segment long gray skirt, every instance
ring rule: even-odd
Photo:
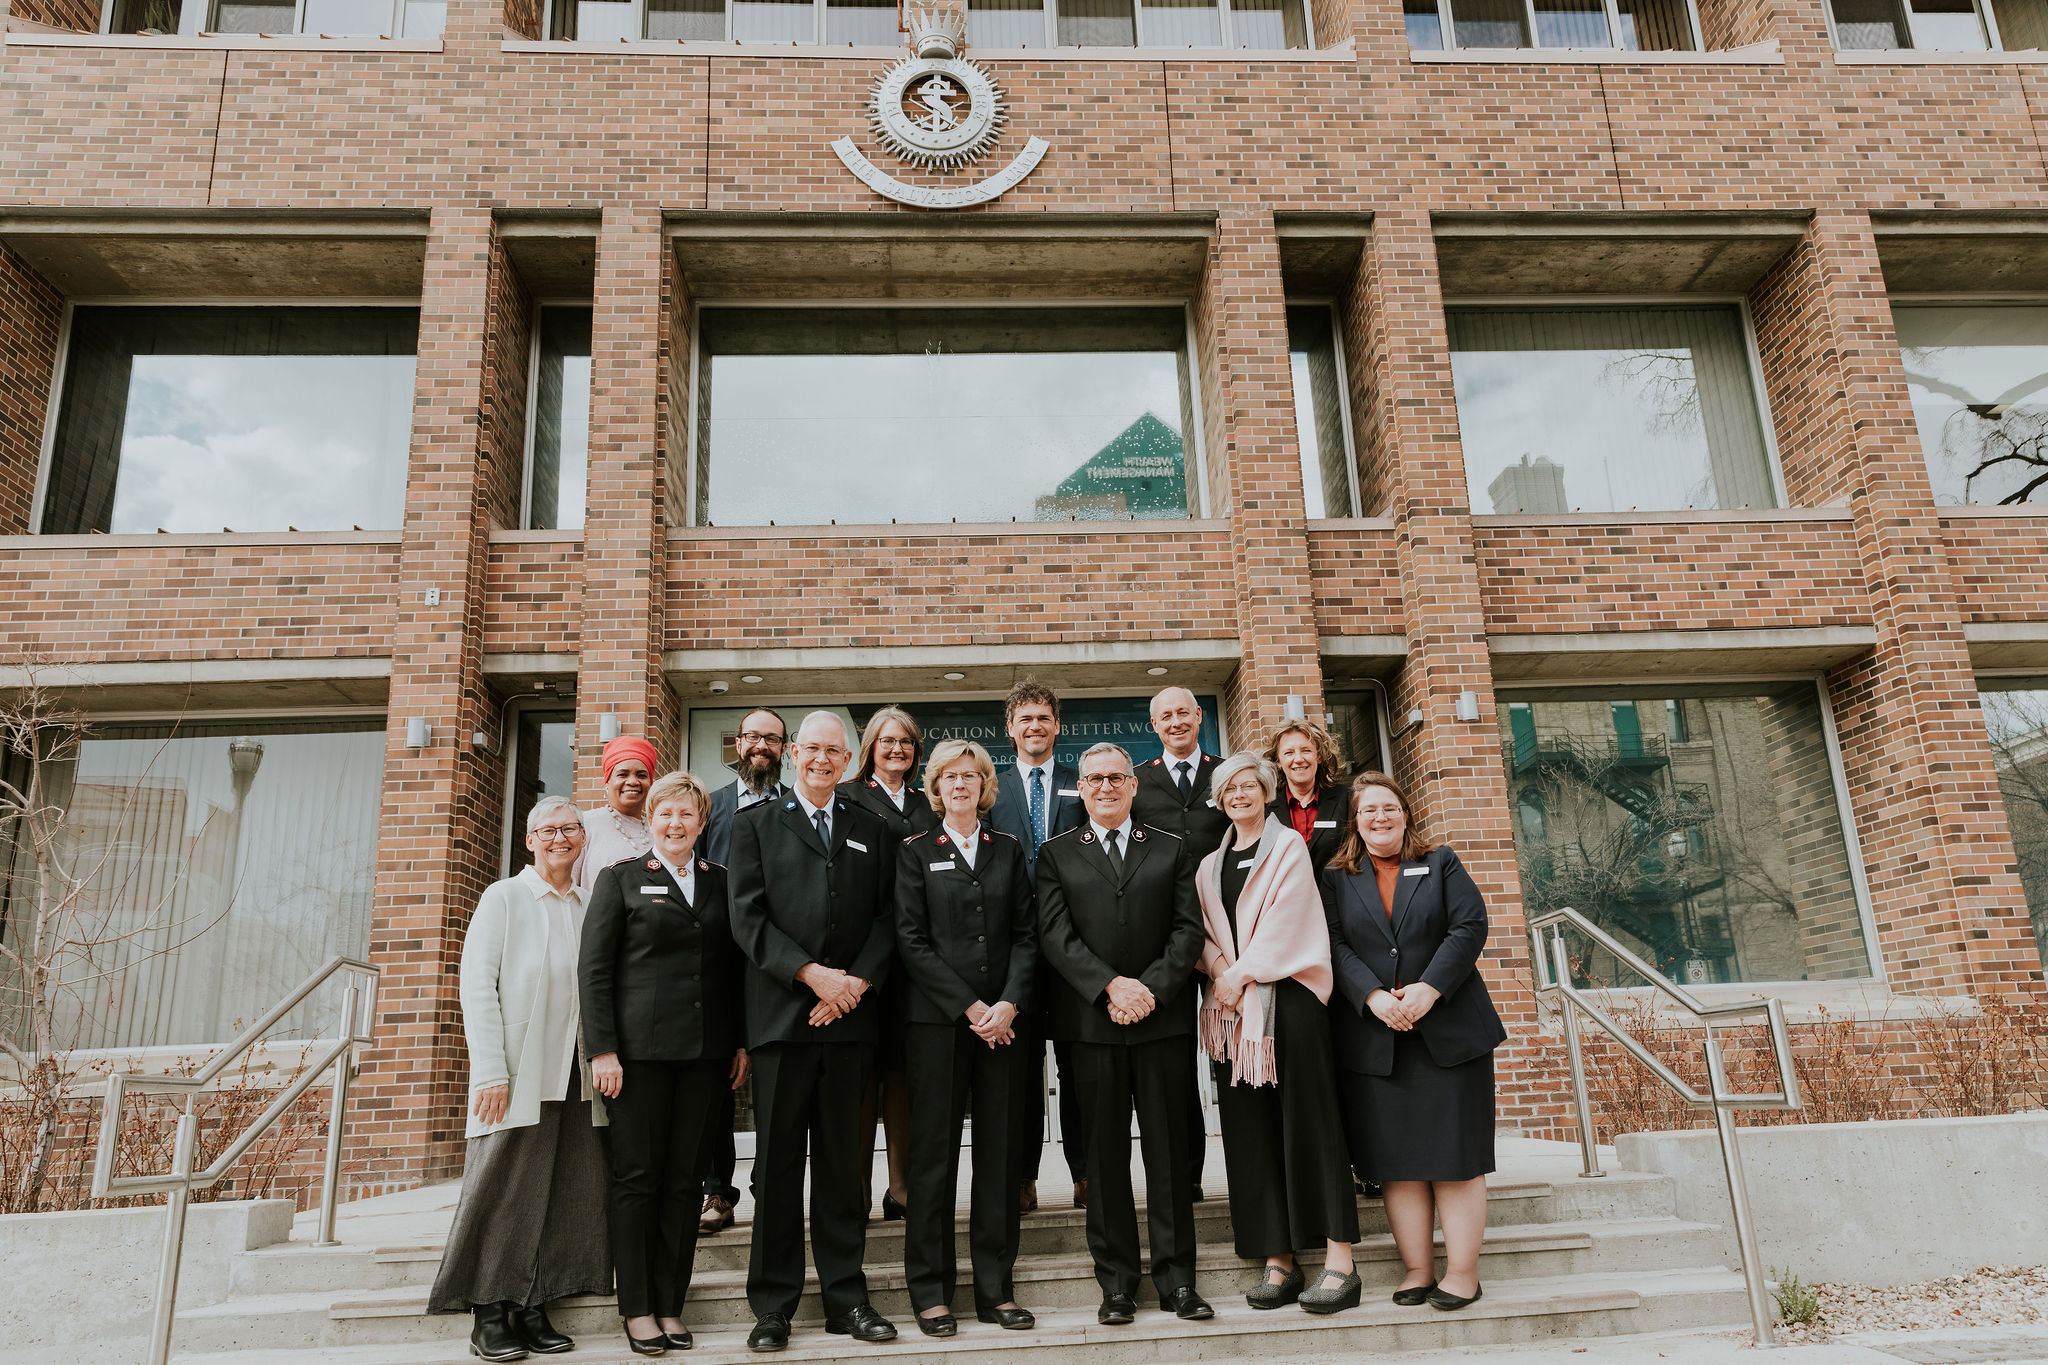
[[[477,1304],[507,1301],[524,1308],[575,1295],[610,1293],[613,1279],[608,1237],[606,1162],[588,1104],[573,1081],[570,1100],[541,1103],[538,1123],[469,1139],[462,1191],[429,1303],[429,1312],[465,1312]]]

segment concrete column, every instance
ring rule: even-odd
[[[352,1187],[403,1187],[458,1172],[462,1163],[466,1063],[456,978],[464,929],[482,890],[494,879],[499,840],[496,759],[471,748],[471,732],[487,728],[491,705],[481,674],[482,599],[487,547],[486,479],[480,455],[487,321],[495,241],[489,208],[461,206],[433,210],[426,251],[411,445],[401,547],[383,798],[370,956],[384,971],[378,998],[376,1046],[366,1059],[350,1132]],[[432,727],[426,747],[407,746],[407,722],[417,717]]]
[[[617,206],[605,209],[598,239],[592,338],[592,382],[584,543],[584,588],[577,698],[577,798],[582,804],[599,801],[600,717],[616,713],[622,733],[654,737],[665,767],[678,766],[661,669],[665,542],[661,383],[666,350],[662,221],[658,207]]]
[[[1752,300],[1788,488],[1795,504],[1845,502],[1852,508],[1877,637],[1873,653],[1832,669],[1828,682],[1886,976],[1897,989],[2002,995],[2039,986],[2040,972],[1992,756],[1980,713],[1961,606],[1902,368],[1875,238],[1866,213],[1830,209],[1818,214],[1804,242],[1757,287]]]
[[[1243,658],[1224,699],[1233,749],[1258,745],[1283,716],[1286,696],[1301,695],[1311,716],[1321,717],[1323,691],[1306,533],[1306,513],[1290,371],[1284,288],[1273,218],[1267,210],[1227,210],[1221,216],[1197,304],[1196,329],[1202,351],[1210,497],[1228,512]]]

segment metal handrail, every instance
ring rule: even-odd
[[[1671,981],[1581,913],[1566,907],[1542,913],[1528,924],[1538,950],[1532,956],[1538,995],[1559,998],[1582,1153],[1581,1179],[1601,1177],[1581,1046],[1579,1015],[1590,1019],[1691,1107],[1713,1110],[1731,1201],[1733,1219],[1757,1346],[1776,1346],[1764,1266],[1759,1252],[1733,1116],[1736,1109],[1795,1110],[1802,1107],[1782,1002],[1775,997],[1708,1006]],[[1573,983],[1572,965],[1563,934],[1567,925],[1583,934],[1702,1024],[1708,1087],[1703,1093],[1677,1074]],[[1762,1017],[1767,1024],[1779,1086],[1776,1092],[1750,1094],[1730,1092],[1715,1027]]]
[[[212,1187],[330,1068],[334,1068],[317,1246],[333,1246],[346,1100],[356,1052],[370,1043],[379,968],[351,958],[334,957],[189,1077],[116,1072],[108,1077],[91,1188],[93,1199],[162,1192],[167,1195],[167,1219],[150,1340],[150,1365],[166,1365],[169,1357],[186,1214],[192,1191]],[[196,1096],[326,981],[342,972],[350,976],[334,1041],[205,1168],[195,1172],[198,1121],[195,1112]],[[185,1093],[187,1097],[177,1124],[171,1172],[159,1175],[114,1176],[114,1166],[126,1092]]]

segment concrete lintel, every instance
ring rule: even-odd
[[[153,208],[106,207],[87,210],[65,207],[16,206],[0,211],[0,235],[244,237],[248,236],[373,237],[424,237],[429,229],[428,211],[395,209],[215,209],[186,213]]]
[[[1439,215],[1433,219],[1442,289],[1447,300],[1476,297],[1612,295],[1624,281],[1630,294],[1744,296],[1801,238],[1809,221],[1805,213],[1687,214],[1540,214]]]
[[[711,240],[817,238],[876,240],[967,240],[997,238],[1148,238],[1169,237],[1204,240],[1213,233],[1217,215],[1213,210],[1164,213],[1080,213],[986,214],[961,218],[821,212],[709,212],[698,210],[670,210],[663,216],[671,238]]]
[[[0,667],[0,691],[19,691],[34,681],[58,694],[66,703],[91,713],[126,711],[214,712],[281,708],[382,706],[388,698],[392,660],[381,656],[352,656],[57,663]]]
[[[580,656],[577,652],[546,652],[542,653],[488,653],[483,656],[482,670],[485,675],[493,678],[517,675],[532,675],[547,676],[568,675],[573,677],[579,670]]]
[[[575,208],[564,209],[528,208],[501,210],[497,215],[500,237],[507,239],[596,238],[601,228],[601,210],[594,207],[589,209]]]
[[[1374,634],[1370,635],[1326,635],[1319,638],[1319,650],[1325,675],[1333,679],[1390,677],[1407,658],[1408,642],[1405,634]]]
[[[714,706],[790,697],[891,693],[901,696],[998,693],[1028,675],[1058,690],[1115,689],[1152,690],[1171,684],[1213,688],[1224,684],[1239,666],[1240,646],[1236,639],[1125,640],[1030,644],[673,650],[663,654],[664,670],[688,706]],[[713,682],[725,683],[730,691],[712,693]],[[762,678],[757,685],[742,682],[747,674]],[[942,677],[948,671],[964,674],[959,680]]]
[[[1974,622],[1965,624],[1964,633],[1973,666],[1979,668],[2038,668],[2048,672],[2048,621]]]
[[[1816,672],[1862,655],[1876,646],[1875,630],[1869,626],[1735,630],[1678,630],[1488,635],[1493,674],[1498,681],[1563,680],[1633,677],[1703,677],[1794,672]]]
[[[1804,210],[1775,211],[1674,213],[1626,212],[1531,212],[1527,213],[1437,212],[1432,215],[1433,233],[1438,239],[1512,236],[1612,238],[1709,238],[1760,237],[1796,240],[1804,235],[1812,216]]]

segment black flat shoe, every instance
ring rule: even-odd
[[[1098,1322],[1105,1325],[1127,1325],[1133,1322],[1135,1317],[1135,1304],[1132,1296],[1124,1294],[1110,1294],[1105,1296],[1098,1310]]]
[[[1483,1295],[1483,1286],[1475,1285],[1474,1293],[1467,1298],[1448,1293],[1439,1288],[1432,1288],[1425,1299],[1431,1307],[1446,1312],[1460,1310],[1479,1300]]]
[[[1431,1295],[1436,1289],[1436,1285],[1433,1283],[1428,1285],[1398,1289],[1391,1296],[1393,1304],[1403,1306],[1420,1306],[1426,1303]]]
[[[575,1345],[574,1340],[554,1327],[548,1318],[543,1304],[514,1310],[510,1315],[511,1326],[530,1351],[539,1354],[563,1353],[572,1350]]]
[[[628,1332],[626,1338],[633,1353],[640,1355],[655,1356],[663,1355],[668,1347],[668,1338],[663,1334],[657,1334],[654,1338],[644,1339],[635,1338]]]
[[[747,1349],[756,1352],[778,1351],[788,1347],[790,1331],[789,1317],[780,1313],[771,1313],[761,1317],[747,1339]]]
[[[475,1322],[470,1340],[470,1353],[485,1361],[496,1362],[517,1361],[525,1358],[528,1353],[526,1344],[512,1327],[508,1303],[475,1304],[473,1311]]]
[[[906,1206],[885,1191],[881,1201],[881,1216],[884,1221],[900,1221],[906,1218],[907,1213]]]
[[[827,1333],[849,1336],[858,1341],[872,1343],[892,1341],[898,1337],[897,1328],[869,1304],[861,1304],[850,1313],[840,1317],[827,1317],[825,1325]]]
[[[952,1337],[958,1334],[958,1320],[951,1312],[934,1317],[927,1317],[921,1314],[916,1316],[916,1323],[922,1334],[931,1337]]]
[[[686,1328],[682,1333],[663,1333],[669,1349],[682,1350],[691,1350],[694,1345],[693,1334]]]
[[[995,1324],[1006,1330],[1028,1330],[1035,1327],[1035,1315],[1028,1309],[1018,1308],[977,1308],[977,1320],[983,1323]]]
[[[1162,1308],[1172,1310],[1179,1319],[1192,1321],[1207,1320],[1214,1317],[1213,1307],[1190,1287],[1184,1286],[1172,1291],[1162,1299]]]

